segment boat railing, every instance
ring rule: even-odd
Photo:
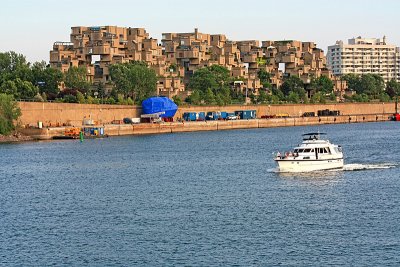
[[[290,151],[284,153],[283,155],[278,151],[276,154],[275,158],[278,159],[284,159],[295,158],[299,156],[300,155],[296,152]]]

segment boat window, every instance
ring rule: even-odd
[[[328,147],[327,146],[326,150],[328,154],[331,154],[330,148]]]
[[[310,149],[304,149],[305,154],[306,153],[308,153],[312,150]]]
[[[328,153],[328,148],[323,148],[323,153],[328,154],[329,152]]]
[[[298,153],[300,151],[298,149],[294,149],[294,153]]]
[[[314,153],[316,151],[313,149],[311,149],[311,152]]]

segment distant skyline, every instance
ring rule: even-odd
[[[350,38],[361,36],[367,38],[381,38],[385,35],[389,44],[400,46],[400,17],[397,13],[400,9],[400,1],[396,0],[371,1],[367,0],[312,0],[306,1],[286,0],[283,5],[281,1],[263,1],[259,0],[249,1],[229,0],[231,1],[205,0],[198,2],[183,0],[155,1],[132,1],[126,0],[114,1],[94,0],[58,2],[49,0],[7,0],[1,6],[0,13],[1,31],[0,52],[13,51],[25,55],[28,61],[32,62],[44,60],[49,62],[49,53],[55,41],[69,41],[71,26],[100,26],[113,25],[123,27],[141,27],[146,29],[150,36],[160,41],[162,32],[193,32],[196,27],[201,33],[218,34],[225,34],[229,40],[289,40],[312,41],[325,51],[338,40],[346,41]]]

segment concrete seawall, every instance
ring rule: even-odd
[[[25,102],[18,102],[22,112],[20,120],[20,124],[26,126],[37,126],[38,122],[42,122],[43,126],[48,127],[72,125],[79,126],[82,124],[82,120],[89,117],[100,124],[109,124],[116,120],[121,120],[126,117],[132,118],[136,117],[140,117],[142,110],[140,106],[112,105],[79,104],[69,103],[26,102]],[[232,105],[220,107],[218,106],[183,106],[179,108],[175,116],[175,120],[182,117],[184,112],[195,112],[222,111],[233,112],[239,110],[256,110],[259,118],[263,115],[287,114],[293,117],[299,117],[305,112],[315,112],[317,115],[317,111],[327,109],[340,111],[340,115],[348,115],[350,116],[362,114],[366,115],[385,114],[390,114],[395,112],[395,103],[337,103],[335,104],[297,104],[275,105]],[[236,128],[236,123],[231,125]]]
[[[86,104],[64,103],[31,102],[18,102],[22,115],[19,123],[22,125],[37,126],[38,122],[42,122],[44,127],[50,127],[68,125],[81,126],[83,118],[90,118],[99,123],[100,124],[108,124],[115,120],[121,120],[126,117],[132,118],[141,116],[142,110],[140,106],[118,105],[106,105]]]
[[[388,121],[389,114],[365,114],[361,115],[347,115],[331,117],[298,117],[282,118],[266,119],[221,121],[183,122],[159,123],[124,124],[104,124],[105,134],[112,136],[135,135],[151,134],[174,133],[185,132],[208,131],[228,130],[239,129],[264,128],[314,125],[331,124],[356,123],[367,122],[377,122]],[[40,140],[51,139],[55,136],[63,135],[68,126],[64,127],[46,127],[41,129],[35,128],[29,128],[21,129],[22,133],[33,137]]]

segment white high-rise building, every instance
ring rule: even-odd
[[[332,71],[334,75],[343,75],[351,73],[358,74],[378,74],[387,82],[394,79],[400,83],[400,48],[386,43],[386,39],[385,35],[382,39],[357,37],[348,40],[348,44],[344,44],[343,41],[337,41],[336,44],[328,47],[327,58],[328,66]]]

